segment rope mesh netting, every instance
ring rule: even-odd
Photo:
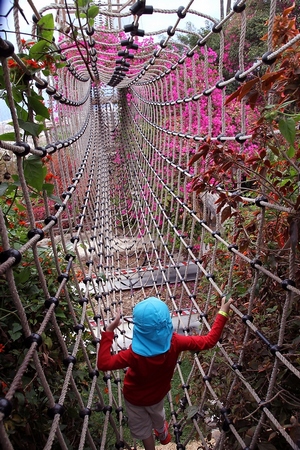
[[[299,35],[291,3],[262,2],[263,15],[252,2],[241,0],[217,19],[201,12],[201,2],[190,1],[177,9],[161,9],[144,2],[60,2],[42,7],[28,0],[28,6],[15,2],[13,8],[2,11],[2,36],[0,43],[2,97],[9,108],[10,119],[1,135],[1,244],[0,263],[1,283],[0,354],[1,358],[0,441],[3,449],[83,449],[136,448],[139,444],[130,437],[122,395],[123,370],[100,374],[97,369],[97,353],[102,331],[120,306],[123,320],[115,337],[114,352],[129,347],[132,335],[132,307],[148,296],[160,297],[169,306],[175,331],[184,334],[207,334],[224,294],[232,295],[231,316],[220,342],[210,352],[182,354],[176,368],[166,406],[172,438],[170,448],[283,450],[300,448],[299,417],[300,404],[299,391],[300,366],[299,349],[299,151],[297,146],[299,94],[299,77],[293,86],[291,72],[299,66]],[[249,34],[260,20],[259,54],[253,55],[249,49]],[[170,26],[150,32],[141,28],[145,16],[159,26],[161,17],[167,17]],[[199,19],[206,19],[206,33],[197,31]],[[33,31],[23,32],[27,20]]]

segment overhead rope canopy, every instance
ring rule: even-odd
[[[298,2],[255,2],[243,0],[208,14],[201,11],[202,2],[185,1],[183,5],[163,10],[164,2],[146,1],[91,2],[82,0],[71,3],[58,1],[47,6],[29,0],[26,6],[17,2],[1,14],[0,60],[1,110],[9,113],[1,124],[0,275],[0,440],[2,449],[130,449],[142,446],[130,437],[122,394],[123,370],[101,373],[97,369],[97,356],[102,332],[120,307],[122,320],[114,339],[115,353],[131,346],[133,306],[151,295],[167,303],[175,331],[182,334],[207,334],[224,295],[232,296],[231,317],[216,348],[202,353],[184,352],[178,361],[166,403],[172,442],[168,448],[279,450],[300,449],[299,258],[299,59]]]

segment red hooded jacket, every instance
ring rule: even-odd
[[[179,354],[183,351],[187,350],[196,351],[208,349],[214,347],[220,338],[222,331],[227,320],[223,315],[217,314],[215,321],[209,333],[203,336],[186,336],[173,333],[170,349],[166,353],[151,357],[140,356],[132,351],[131,347],[116,354],[111,354],[111,347],[114,336],[114,332],[103,332],[98,353],[98,370],[105,371],[128,368],[125,374],[123,392],[125,399],[133,405],[144,406],[154,405],[163,399],[171,388],[170,384]]]

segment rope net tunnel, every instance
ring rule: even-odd
[[[132,336],[131,310],[140,301],[152,295],[168,304],[175,331],[184,334],[207,334],[224,294],[234,297],[230,319],[216,348],[202,353],[183,353],[178,361],[166,405],[172,441],[169,448],[281,450],[300,448],[299,261],[299,56],[298,3],[240,1],[210,15],[201,11],[201,2],[190,2],[166,10],[142,0],[112,3],[79,1],[74,3],[60,2],[40,7],[39,2],[16,2],[1,14],[0,58],[1,110],[9,112],[0,134],[1,159],[0,348],[0,440],[2,449],[85,449],[136,448],[141,445],[130,437],[122,395],[123,371],[98,373],[97,356],[102,331],[121,307],[122,322],[115,337],[113,352],[129,347]]]

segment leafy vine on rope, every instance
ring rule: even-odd
[[[47,126],[45,121],[50,119],[50,112],[43,97],[37,89],[33,81],[33,76],[41,73],[45,76],[56,74],[58,69],[66,65],[60,61],[60,56],[54,41],[54,22],[52,14],[47,14],[37,21],[37,32],[36,39],[21,39],[21,52],[15,54],[7,60],[12,96],[19,126],[22,131],[22,141],[26,142],[30,136],[36,146],[41,133],[46,132]],[[55,201],[60,200],[53,195],[54,185],[49,182],[52,178],[47,167],[48,158],[43,159],[32,155],[24,159],[24,170],[26,183],[31,190],[33,198],[40,195],[44,191]],[[0,192],[1,196],[5,195],[16,203],[18,208],[22,209],[21,193],[18,194],[19,182],[18,175],[12,174],[13,182],[5,182],[0,184]],[[3,67],[0,66],[0,87],[2,91],[2,97],[9,106],[7,93],[4,78]],[[0,141],[16,141],[15,132],[8,132],[0,135]]]
[[[230,175],[232,170],[240,169],[245,179],[252,180],[252,197],[263,191],[270,201],[275,201],[282,205],[298,210],[300,206],[300,195],[298,191],[300,149],[297,140],[299,133],[298,125],[300,118],[299,112],[300,96],[299,84],[300,80],[299,70],[300,56],[299,40],[294,45],[279,55],[273,65],[267,69],[264,74],[256,76],[243,84],[227,98],[226,104],[237,104],[243,101],[253,109],[261,112],[252,130],[252,140],[257,146],[255,151],[250,154],[246,152],[238,154],[233,153],[228,146],[210,141],[203,144],[189,162],[190,167],[200,159],[208,159],[210,163],[208,170],[193,177],[192,189],[198,193],[208,188],[216,193],[220,184],[228,191],[234,192],[235,188]],[[282,16],[276,16],[273,39],[273,48],[277,48],[288,40],[298,35],[299,31],[295,25],[295,18],[290,18],[293,7],[285,9]],[[234,209],[241,200],[240,193],[229,195],[225,193],[219,193],[218,211],[228,203],[232,206],[231,213],[234,214]],[[268,101],[270,91],[272,103]]]

